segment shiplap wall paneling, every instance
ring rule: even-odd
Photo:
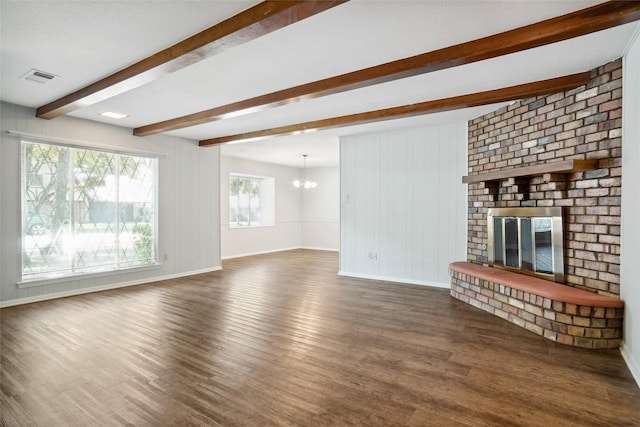
[[[440,167],[432,172],[438,174],[440,180],[441,190],[440,198],[445,200],[449,197],[460,197],[463,203],[447,203],[442,205],[447,209],[446,214],[438,216],[439,222],[439,240],[452,240],[458,244],[445,246],[440,256],[448,260],[464,260],[466,256],[468,201],[467,203],[467,185],[461,183],[461,177],[467,174],[468,169],[467,164],[468,155],[467,150],[468,127],[466,122],[456,126],[441,126],[439,129],[441,142],[451,141],[453,146],[444,148],[440,145],[439,158]],[[441,262],[439,266],[438,283],[450,282],[448,265]],[[461,246],[465,255],[461,257],[460,251]],[[449,191],[452,186],[453,192]]]
[[[340,273],[344,270],[345,264],[354,269],[354,262],[353,258],[356,251],[355,244],[355,240],[351,236],[355,234],[353,228],[355,224],[355,209],[351,206],[346,206],[350,203],[351,194],[354,190],[355,176],[356,169],[354,164],[355,160],[355,142],[348,144],[340,142],[340,242],[339,269]]]
[[[1,300],[27,297],[29,290],[25,289],[20,290],[15,286],[16,270],[20,268],[19,253],[16,249],[15,242],[15,234],[9,231],[20,229],[19,209],[20,201],[17,189],[20,188],[19,165],[17,160],[20,156],[19,144],[9,142],[17,138],[2,134],[0,138],[1,143],[0,150],[0,161],[0,198],[2,202],[2,221],[0,225],[0,241],[1,245],[0,260],[0,296]],[[16,108],[5,104],[0,104],[0,117],[2,129],[17,128],[28,129],[24,120],[19,120]],[[13,286],[4,285],[14,280]]]
[[[367,251],[370,243],[366,241],[366,231],[365,218],[366,210],[363,203],[360,207],[358,195],[364,193],[364,185],[358,186],[365,178],[364,159],[357,157],[360,150],[364,156],[366,146],[361,141],[353,140],[348,143],[340,142],[340,147],[341,213],[340,226],[341,230],[340,253],[340,271],[358,271],[363,273],[367,271]],[[361,235],[363,238],[354,238]]]
[[[379,201],[380,197],[379,180],[376,172],[379,167],[379,152],[376,140],[369,141],[353,139],[349,143],[341,144],[341,192],[343,196],[341,207],[341,270],[352,271],[357,271],[363,274],[373,275],[377,274],[379,262],[373,259],[377,252],[378,244],[378,234],[376,230],[378,225],[377,216],[381,214]]]
[[[625,312],[623,329],[624,335],[622,353],[638,384],[640,384],[640,283],[638,279],[640,275],[640,224],[638,220],[640,216],[640,169],[638,165],[640,161],[640,87],[640,28],[636,33],[635,38],[623,60],[623,100],[622,185],[621,246],[621,277],[620,294],[625,303]]]
[[[341,191],[343,200],[341,206],[341,274],[380,278],[442,286],[448,286],[448,263],[465,257],[466,188],[460,183],[460,177],[466,173],[466,123],[444,125],[371,134],[347,136],[341,139]],[[368,258],[371,251],[375,259]]]

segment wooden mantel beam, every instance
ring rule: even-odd
[[[267,0],[178,43],[139,61],[132,65],[37,109],[36,116],[40,118],[51,119],[80,108],[94,104],[156,80],[163,76],[181,69],[213,56],[221,51],[237,46],[346,2],[347,0],[292,0],[282,1]]]
[[[493,58],[565,40],[632,22],[640,19],[640,1],[610,1],[571,13],[501,33],[407,58],[305,84],[180,117],[135,128],[133,134],[139,136],[144,136],[183,128],[273,108],[302,100],[340,93],[351,90]]]
[[[333,128],[415,116],[497,103],[569,90],[586,84],[589,80],[589,72],[585,72],[552,79],[487,91],[413,104],[372,111],[330,118],[302,123],[226,136],[218,137],[199,141],[199,145],[203,146],[257,139],[278,135],[282,136]]]

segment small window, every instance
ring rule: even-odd
[[[156,193],[157,159],[89,149],[22,141],[22,280],[27,281],[117,270],[143,266],[157,263],[157,200]]]
[[[274,178],[268,177],[261,177],[235,174],[231,174],[229,184],[230,228],[236,228],[249,227],[274,226]]]

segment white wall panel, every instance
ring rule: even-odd
[[[339,167],[308,168],[306,173],[308,178],[317,182],[318,186],[313,189],[301,190],[302,205],[301,220],[301,246],[305,248],[332,250],[338,250],[340,238],[339,232],[340,210],[340,190]]]
[[[0,106],[0,191],[0,304],[7,305],[61,295],[79,293],[98,288],[103,289],[216,269],[220,268],[219,201],[219,147],[199,148],[197,142],[165,135],[159,135],[142,138],[132,136],[130,129],[65,116],[52,120],[36,119],[34,109],[3,103]],[[20,178],[19,174],[20,154],[19,137],[6,134],[9,130],[51,137],[92,142],[126,150],[142,150],[167,154],[159,158],[159,227],[158,231],[160,267],[149,270],[117,273],[88,278],[78,277],[54,284],[24,288],[17,288],[20,268],[20,254],[18,248],[20,237]],[[167,261],[162,261],[166,253]]]
[[[640,41],[640,29],[636,33],[635,41],[631,45],[623,60],[623,115],[622,170],[621,260],[621,297],[625,302],[624,323],[623,327],[624,335],[622,353],[638,384],[640,384],[640,280],[640,229],[640,167],[640,108]]]
[[[466,258],[466,188],[461,182],[461,177],[466,174],[466,123],[444,125],[378,133],[348,136],[341,139],[341,239],[340,270],[341,274],[437,285],[449,286],[448,263]]]

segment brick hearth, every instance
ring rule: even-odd
[[[451,294],[458,299],[552,340],[560,343],[587,348],[618,348],[622,335],[623,302],[619,299],[603,295],[525,275],[465,262],[455,262],[450,265],[450,272],[452,279]]]

